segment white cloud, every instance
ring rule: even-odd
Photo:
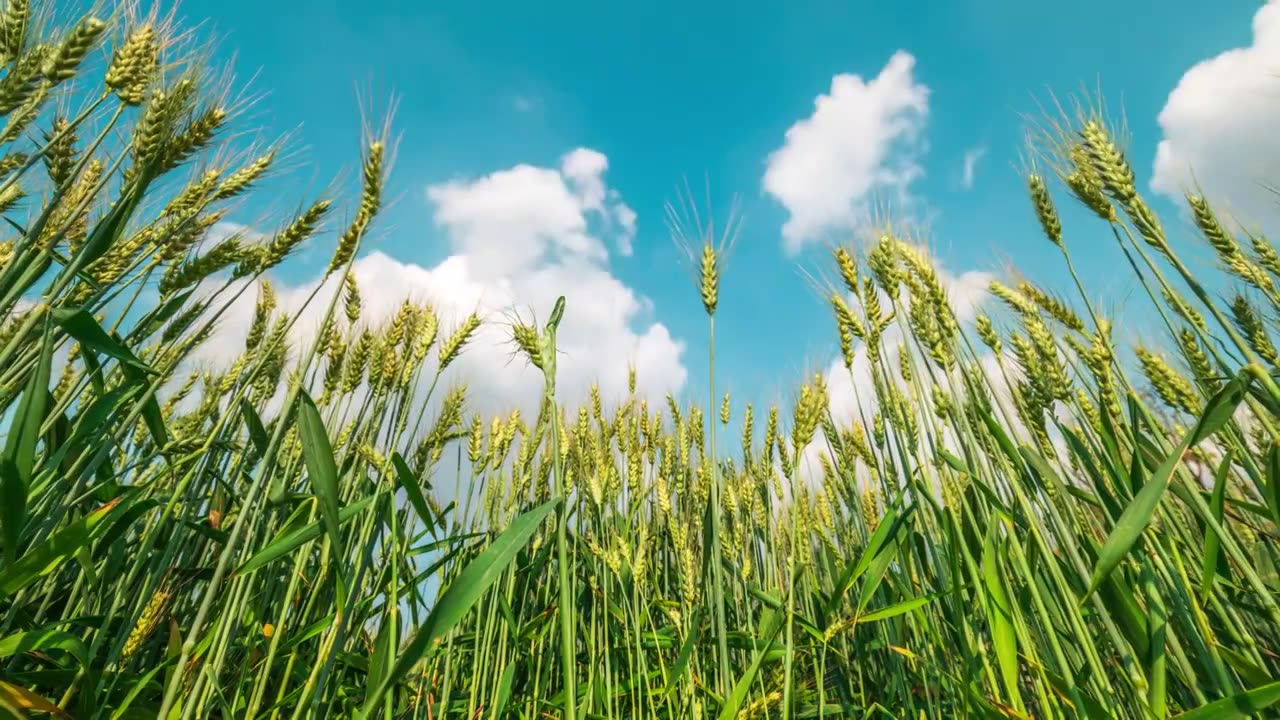
[[[822,240],[822,232],[850,230],[864,216],[874,193],[891,191],[904,198],[911,183],[924,173],[917,160],[923,151],[922,131],[928,114],[928,88],[916,81],[913,73],[915,58],[902,50],[894,54],[880,73],[869,81],[851,73],[834,76],[829,93],[816,97],[814,113],[789,127],[782,146],[770,154],[763,180],[763,189],[783,205],[790,215],[782,230],[787,251],[795,254],[807,243]]]
[[[965,153],[963,159],[962,175],[961,182],[963,189],[968,190],[973,189],[978,164],[988,152],[988,148],[984,146],[980,146],[969,149]]]
[[[594,219],[610,232],[624,255],[629,253],[635,230],[634,212],[604,185],[603,174],[609,165],[605,155],[582,147],[564,156],[559,169],[523,164],[476,179],[452,181],[427,188],[427,197],[435,206],[435,224],[445,229],[454,250],[475,260],[472,273],[499,278],[545,263],[553,256],[561,255],[598,263],[606,262],[609,254],[602,239],[587,226]]]
[[[633,250],[632,245],[636,231],[637,214],[629,206],[619,203],[614,206],[614,219],[618,224],[621,230],[617,241],[620,254],[630,256]]]
[[[559,294],[566,296],[566,312],[559,330],[558,391],[565,402],[581,401],[593,381],[598,381],[605,400],[621,399],[627,392],[628,364],[636,365],[641,393],[655,400],[682,387],[687,375],[683,362],[684,344],[672,337],[665,325],[650,319],[651,303],[611,274],[606,240],[630,242],[636,216],[603,181],[608,159],[596,151],[581,149],[564,156],[560,169],[520,165],[477,178],[456,180],[427,188],[435,222],[442,230],[451,254],[431,268],[372,252],[353,264],[367,319],[389,318],[406,298],[432,304],[441,316],[443,334],[474,309],[487,320],[450,373],[452,381],[468,383],[471,409],[491,414],[517,407],[527,412],[535,410],[542,386],[540,373],[512,354],[508,324],[512,312],[543,324]],[[203,359],[226,361],[241,349],[237,341],[249,326],[255,299],[251,291],[241,298],[226,316],[216,337],[199,349]],[[313,332],[337,279],[332,278],[301,320],[295,337],[306,338]],[[316,288],[320,279],[277,290],[282,308],[295,311]]]
[[[201,240],[202,247],[210,247],[233,236],[241,237],[241,242],[247,245],[264,245],[270,237],[246,225],[226,220],[221,220],[213,225]]]
[[[1152,181],[1153,190],[1176,198],[1198,187],[1211,199],[1244,223],[1274,228],[1280,217],[1280,197],[1267,190],[1264,184],[1274,182],[1274,168],[1280,161],[1280,137],[1273,130],[1280,121],[1280,0],[1273,0],[1258,10],[1253,20],[1253,43],[1247,47],[1232,49],[1194,65],[1180,79],[1157,118],[1163,135],[1157,148]]]
[[[561,173],[573,187],[584,209],[600,211],[604,201],[605,189],[602,175],[608,169],[608,161],[605,155],[597,151],[584,148],[578,148],[563,157],[561,165]]]

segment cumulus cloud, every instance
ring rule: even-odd
[[[1280,118],[1280,0],[1272,0],[1258,10],[1253,19],[1253,44],[1223,52],[1188,69],[1174,88],[1157,118],[1163,135],[1156,152],[1151,188],[1175,198],[1198,187],[1213,201],[1228,210],[1242,223],[1274,229],[1280,219],[1280,199],[1266,187],[1275,182],[1274,169],[1280,161],[1280,137],[1273,131]]]
[[[966,151],[963,157],[962,164],[962,171],[961,184],[963,189],[968,190],[973,188],[976,177],[977,164],[981,161],[988,151],[988,148],[984,146],[979,146]]]
[[[687,375],[683,362],[684,344],[651,317],[651,303],[610,273],[608,243],[628,247],[635,228],[635,214],[604,181],[608,158],[594,150],[578,149],[566,155],[558,168],[520,165],[475,178],[458,179],[426,188],[427,199],[451,253],[431,268],[372,251],[355,262],[352,270],[362,295],[366,319],[374,322],[391,316],[405,299],[431,304],[442,318],[442,334],[474,310],[486,321],[450,373],[452,382],[467,382],[471,409],[487,413],[534,409],[541,392],[541,374],[512,353],[508,323],[516,313],[525,321],[545,321],[558,295],[566,296],[567,309],[559,331],[558,389],[564,402],[582,400],[593,382],[598,381],[605,399],[621,399],[627,392],[628,365],[636,366],[641,393],[656,399],[682,388]],[[215,337],[199,350],[201,359],[226,362],[240,349],[233,338],[241,338],[251,321],[254,299],[250,291],[232,306]],[[314,331],[330,293],[337,290],[338,278],[331,278],[300,319],[296,336],[303,339]],[[321,283],[319,279],[278,290],[281,308],[296,311]]]
[[[864,217],[874,194],[887,191],[905,198],[910,184],[924,173],[918,159],[924,150],[922,132],[927,118],[929,89],[914,78],[915,57],[903,51],[896,52],[877,76],[868,81],[855,74],[840,74],[833,77],[829,93],[817,96],[813,113],[788,128],[783,144],[769,155],[762,187],[790,213],[783,229],[785,249],[794,254],[808,243],[822,240],[823,232],[850,230]]]
[[[625,254],[629,253],[635,229],[635,213],[604,185],[603,175],[608,167],[607,157],[597,151],[581,148],[566,155],[557,169],[523,164],[476,179],[455,180],[427,188],[427,197],[435,206],[435,223],[448,231],[448,239],[456,251],[476,260],[473,271],[493,277],[506,277],[547,262],[553,256],[569,257],[601,265],[608,260],[608,250],[601,236],[587,227],[591,219],[602,225]]]
[[[622,203],[618,203],[613,206],[614,218],[622,232],[618,235],[618,248],[621,255],[628,256],[632,255],[632,245],[636,230],[637,214],[628,206]]]

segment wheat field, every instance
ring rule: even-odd
[[[993,281],[986,309],[971,322],[958,316],[922,239],[884,226],[874,241],[835,246],[814,279],[830,311],[846,369],[867,368],[852,421],[833,415],[825,376],[802,379],[783,406],[754,407],[716,389],[714,333],[729,235],[673,210],[671,232],[691,253],[711,361],[707,395],[652,405],[637,394],[611,407],[595,391],[583,406],[566,406],[557,393],[557,326],[576,309],[561,302],[544,320],[506,324],[512,350],[544,378],[539,412],[479,416],[449,371],[486,319],[445,320],[431,304],[406,302],[387,320],[369,317],[350,267],[378,222],[391,151],[385,130],[363,137],[356,185],[321,197],[284,196],[269,183],[287,148],[239,142],[241,107],[183,27],[128,6],[71,19],[30,0],[7,0],[0,15],[0,429],[0,708],[17,717],[110,718],[781,718],[1264,718],[1280,696],[1280,615],[1276,544],[1280,507],[1280,352],[1276,351],[1280,254],[1267,238],[1243,230],[1196,195],[1184,207],[1217,262],[1213,281],[1176,252],[1160,219],[1138,191],[1114,125],[1088,107],[1044,125],[1026,181],[1029,206],[1080,294],[1061,298],[1022,280]],[[1072,236],[1121,248],[1163,334],[1134,347],[1090,299],[1071,262]],[[299,332],[300,312],[281,308],[270,272],[304,246],[331,252],[327,278],[306,304],[320,319],[315,332]],[[226,368],[191,362],[236,301],[257,304],[242,350]],[[247,200],[299,209],[262,239],[209,231]],[[1064,229],[1057,203],[1076,203],[1091,212],[1090,224]]]

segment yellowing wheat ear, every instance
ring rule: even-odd
[[[1033,138],[1024,220],[1051,243],[1036,247],[1058,266],[996,272],[977,309],[957,307],[953,272],[936,261],[929,235],[889,222],[816,258],[819,304],[795,313],[832,313],[823,371],[774,387],[758,345],[776,341],[766,325],[735,337],[733,284],[761,282],[746,269],[726,275],[740,221],[736,206],[718,218],[684,188],[666,217],[691,279],[688,306],[704,309],[707,366],[676,382],[651,347],[604,348],[590,332],[592,311],[559,299],[542,321],[515,320],[492,335],[480,310],[454,317],[458,299],[425,287],[399,298],[359,263],[393,187],[390,132],[366,133],[345,203],[275,181],[296,163],[284,143],[257,147],[188,33],[126,1],[116,12],[66,18],[48,3],[0,2],[0,396],[0,703],[50,715],[308,717],[828,718],[882,712],[898,717],[1211,717],[1273,712],[1280,666],[1280,604],[1273,589],[1280,398],[1279,251],[1214,193],[1197,189],[1186,197],[1193,234],[1174,243],[1139,188],[1122,129],[1095,103],[1049,122]],[[1097,240],[1114,241],[1125,259],[1102,284],[1084,269]],[[538,371],[489,367],[495,339]],[[308,280],[304,252],[331,234],[333,252]],[[596,358],[635,358],[599,380],[579,375]],[[725,393],[725,370],[765,379]],[[1209,264],[1183,259],[1193,241]],[[1084,212],[1060,210],[1064,191]]]

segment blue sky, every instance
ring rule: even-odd
[[[1142,187],[1149,190],[1157,144],[1172,132],[1157,121],[1184,73],[1223,52],[1255,43],[1251,25],[1258,0],[1032,3],[1010,0],[863,2],[698,2],[421,3],[404,0],[269,0],[184,0],[179,13],[191,20],[207,20],[225,58],[234,49],[236,74],[265,96],[243,122],[261,124],[268,134],[296,130],[303,152],[280,204],[283,213],[345,169],[351,180],[361,123],[359,98],[399,97],[394,130],[402,138],[388,192],[399,200],[385,217],[375,247],[400,262],[431,268],[461,247],[444,236],[461,226],[441,225],[426,188],[483,177],[522,164],[552,169],[574,148],[589,148],[608,158],[603,180],[637,216],[633,256],[610,250],[606,273],[653,304],[625,321],[640,331],[659,322],[687,346],[679,360],[688,371],[686,389],[699,389],[705,381],[705,321],[693,287],[663,224],[663,207],[686,176],[699,191],[709,177],[713,201],[723,211],[733,194],[741,197],[744,225],[725,275],[717,331],[719,365],[730,389],[759,394],[829,363],[837,348],[828,310],[800,273],[825,262],[822,243],[807,243],[798,255],[784,251],[783,227],[793,212],[761,185],[771,154],[785,144],[788,129],[813,114],[815,97],[831,92],[833,77],[844,73],[873,81],[899,52],[909,54],[911,87],[927,89],[926,111],[913,120],[917,143],[885,152],[886,163],[905,154],[921,170],[918,178],[895,189],[911,196],[910,216],[928,219],[929,245],[951,272],[999,271],[1008,259],[1034,280],[1065,290],[1056,257],[1037,229],[1020,173],[1026,115],[1039,116],[1038,103],[1099,84],[1111,108],[1123,107],[1132,135],[1130,154]],[[1092,289],[1109,304],[1122,304],[1133,289],[1117,279],[1114,245],[1105,229],[1069,208],[1062,195],[1069,242]],[[1193,108],[1205,99],[1188,97],[1177,130],[1188,163],[1207,151],[1196,132],[1218,143],[1231,134]],[[322,260],[317,256],[283,269],[284,280],[301,283],[313,276]],[[1189,231],[1170,206],[1155,198],[1175,236]],[[969,185],[964,182],[965,154],[980,150]],[[1264,127],[1276,105],[1267,99],[1253,120]],[[850,235],[828,227],[831,240]]]

